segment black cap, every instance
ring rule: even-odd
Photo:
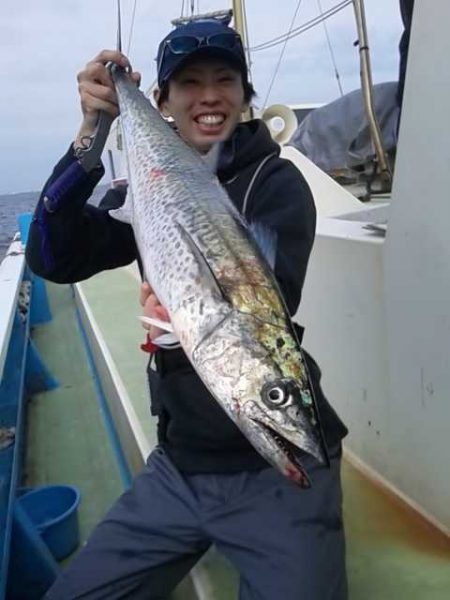
[[[177,27],[166,36],[159,45],[157,58],[158,84],[160,88],[169,80],[173,73],[189,60],[195,57],[210,56],[222,59],[236,67],[241,72],[245,83],[248,78],[247,66],[242,41],[237,32],[218,19],[206,19],[193,21]]]

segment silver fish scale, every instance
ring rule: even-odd
[[[196,258],[187,239],[183,238],[182,231],[186,231],[211,265],[226,267],[226,263],[235,260],[233,245],[242,247],[237,225],[235,210],[223,189],[199,155],[187,146],[181,146],[177,134],[170,130],[155,110],[151,109],[152,120],[149,128],[149,101],[133,87],[117,81],[119,97],[125,96],[121,104],[121,115],[125,141],[134,140],[132,145],[126,146],[133,200],[132,217],[135,235],[146,271],[146,276],[162,303],[168,310],[175,327],[183,332],[182,343],[186,350],[192,349],[211,331],[230,309],[214,287],[207,289],[213,280],[209,274],[209,282],[205,277],[204,266]],[[233,236],[233,241],[219,234],[224,230]],[[246,242],[245,252],[254,253],[251,245]],[[198,296],[200,283],[203,291],[202,297]],[[223,305],[218,311],[218,303]]]
[[[261,454],[290,478],[305,486],[306,475],[281,448],[270,430],[313,455],[321,462],[327,462],[311,400],[312,390],[302,357],[291,331],[288,314],[272,273],[254,246],[237,211],[216,178],[197,152],[181,141],[179,137],[164,121],[143,94],[120,73],[114,72],[113,76],[118,94],[131,190],[122,211],[128,210],[147,279],[170,316],[173,326],[188,357],[213,395]],[[267,385],[285,385],[281,381],[290,381],[289,403],[282,407],[270,405],[261,394]]]

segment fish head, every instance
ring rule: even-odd
[[[326,462],[321,441],[320,434],[317,430],[317,423],[312,415],[309,398],[306,405],[304,395],[298,381],[284,377],[277,373],[277,369],[273,369],[271,376],[262,378],[258,383],[258,388],[246,402],[243,398],[243,407],[240,418],[242,428],[246,430],[247,435],[258,450],[264,456],[290,479],[304,487],[309,487],[309,480],[303,462],[307,454],[314,456],[321,463]]]
[[[260,360],[258,366],[253,372],[253,383],[245,392],[241,387],[240,408],[238,424],[256,449],[287,477],[302,487],[309,487],[309,479],[303,463],[309,454],[322,464],[327,462],[318,421],[313,408],[313,399],[300,380],[284,375],[282,367],[269,359],[263,364]]]
[[[267,335],[261,340],[252,328],[246,328],[241,315],[239,327],[224,323],[219,335],[210,337],[204,349],[208,371],[211,375],[206,382],[212,393],[255,448],[264,458],[291,480],[303,487],[309,487],[309,480],[303,463],[308,455],[313,457],[323,465],[328,461],[310,385],[306,376],[303,358],[296,341],[288,331],[284,332],[285,344],[275,342],[281,338],[278,331],[274,343],[267,342]]]

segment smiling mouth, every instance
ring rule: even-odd
[[[309,488],[311,485],[308,476],[295,453],[294,446],[270,427],[258,420],[254,420],[258,425],[262,427],[275,443],[292,466],[286,468],[285,475],[290,479],[294,481],[304,488]]]
[[[222,126],[226,119],[225,115],[222,113],[215,113],[213,114],[202,114],[195,117],[194,121],[201,126],[207,128],[218,128]]]

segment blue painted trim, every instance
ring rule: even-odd
[[[46,323],[52,320],[52,316],[49,305],[45,282],[39,277],[34,275],[31,277],[32,287],[32,293],[30,307],[30,326]]]
[[[79,329],[80,336],[85,350],[89,370],[92,376],[94,382],[96,394],[99,402],[100,411],[105,425],[106,431],[114,452],[117,462],[122,483],[126,490],[131,486],[132,478],[130,471],[121,447],[106,400],[100,381],[100,379],[93,357],[86,332],[84,328],[78,307],[75,306],[77,324]]]
[[[33,287],[30,305],[30,326],[50,321],[52,317],[49,305],[44,281],[40,278],[31,274],[27,267],[24,279],[30,279]],[[23,213],[16,216],[16,220],[19,228],[21,242],[24,248],[27,243],[29,231],[33,216],[32,213]]]
[[[24,384],[28,337],[28,324],[29,310],[26,321],[22,322],[17,311],[11,335],[11,339],[4,371],[4,377],[0,389],[0,406],[4,408],[7,406],[16,407],[16,414],[15,423],[10,425],[16,427],[11,470],[9,481],[9,492],[6,510],[5,526],[2,546],[3,556],[0,556],[1,563],[0,568],[0,599],[5,598],[10,552],[13,517],[13,511],[21,459],[23,438],[25,396],[24,391]],[[13,384],[18,370],[19,376],[18,386]]]
[[[14,513],[11,546],[12,550],[9,569],[7,589],[7,598],[27,598],[27,600],[38,600],[43,597],[60,572],[59,566],[39,533],[24,509],[16,502],[14,508]]]
[[[33,288],[29,291],[31,296],[28,310],[24,313],[19,311],[17,306],[10,338],[3,377],[0,383],[0,414],[1,424],[8,427],[15,427],[15,437],[13,445],[1,451],[0,469],[2,470],[3,488],[0,495],[0,510],[4,513],[0,516],[4,521],[4,529],[0,533],[0,600],[5,597],[9,576],[9,570],[11,562],[11,547],[13,543],[12,534],[15,529],[14,520],[14,507],[22,460],[24,439],[24,416],[27,394],[43,384],[47,389],[56,383],[43,364],[29,337],[29,332],[31,313],[31,303],[33,299]]]
[[[39,353],[33,341],[30,338],[28,342],[26,363],[25,384],[26,389],[29,394],[34,394],[45,391],[54,389],[59,387],[59,383],[52,375],[40,357]]]
[[[16,220],[19,230],[21,243],[25,247],[27,242],[29,229],[31,224],[32,218],[32,213],[24,213],[17,215]]]

